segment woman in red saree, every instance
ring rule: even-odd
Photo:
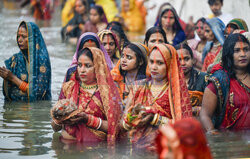
[[[222,63],[218,64],[213,67],[211,72],[212,74],[209,79],[209,84],[205,90],[203,98],[202,107],[200,116],[203,124],[206,129],[209,133],[213,133],[217,131],[216,129],[225,130],[250,130],[250,48],[249,41],[242,35],[237,33],[228,36],[223,46],[222,59]]]
[[[165,125],[160,128],[160,132],[156,140],[158,154],[159,159],[182,159],[186,158],[201,159],[212,159],[212,157],[211,152],[207,144],[207,141],[201,125],[198,121],[192,118],[187,118],[174,122],[176,123],[172,124]]]
[[[116,141],[118,133],[118,122],[120,119],[121,112],[120,99],[118,91],[111,76],[110,72],[106,63],[104,55],[100,49],[96,48],[85,48],[77,53],[77,59],[78,63],[76,67],[77,71],[72,75],[69,81],[64,83],[62,88],[65,98],[73,101],[78,107],[78,109],[74,111],[62,120],[57,120],[54,116],[52,110],[52,124],[53,128],[57,131],[63,128],[62,133],[63,138],[85,143],[88,142],[95,142],[108,141],[109,144],[112,144]]]
[[[143,149],[147,148],[150,151],[154,151],[155,149],[154,139],[158,133],[158,126],[167,123],[171,123],[175,121],[183,118],[192,116],[192,110],[188,93],[187,87],[184,80],[184,76],[182,71],[179,65],[178,56],[176,51],[173,46],[166,44],[158,44],[153,47],[152,51],[149,56],[148,72],[151,76],[151,79],[145,80],[145,84],[140,86],[133,90],[137,90],[134,94],[130,92],[130,97],[127,99],[132,99],[127,103],[126,110],[123,122],[123,128],[128,131],[132,143],[135,148]]]

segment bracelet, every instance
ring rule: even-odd
[[[158,122],[159,118],[159,114],[155,114],[153,119],[150,124],[153,125],[154,125]]]
[[[128,131],[131,129],[131,126],[129,125],[123,120],[123,128]]]
[[[101,119],[99,118],[98,118],[92,115],[88,115],[88,122],[85,124],[88,126],[96,129],[100,126],[102,121],[98,119]]]
[[[21,91],[25,92],[27,89],[28,85],[29,84],[23,81],[20,85],[19,88]]]
[[[102,123],[102,119],[100,117],[99,119],[99,126],[98,124],[97,130],[101,127]]]

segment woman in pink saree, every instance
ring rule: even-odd
[[[66,98],[59,101],[51,110],[52,122],[52,126],[55,131],[62,129],[62,135],[63,139],[67,139],[79,142],[99,142],[106,141],[110,144],[114,144],[117,138],[119,132],[118,129],[118,122],[120,119],[121,112],[120,99],[118,91],[111,76],[109,69],[106,63],[104,55],[100,49],[91,47],[89,48],[84,48],[77,53],[77,66],[75,66],[77,71],[73,73],[69,81],[63,83],[62,89],[63,93]]]

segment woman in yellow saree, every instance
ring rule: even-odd
[[[134,32],[141,32],[143,31],[145,27],[145,23],[144,18],[140,10],[136,4],[136,0],[122,0],[121,15],[124,18],[125,24],[128,27],[129,31]]]
[[[122,127],[129,132],[130,139],[134,147],[141,149],[146,149],[150,151],[155,151],[155,146],[154,142],[155,138],[158,133],[158,127],[163,124],[168,123],[173,123],[177,120],[188,117],[192,117],[192,110],[188,93],[188,90],[184,80],[184,76],[182,71],[179,65],[178,56],[176,51],[173,46],[166,44],[156,44],[153,48],[149,56],[149,62],[147,70],[151,77],[145,81],[144,85],[137,86],[135,93],[129,95],[131,100],[127,103],[124,117]]]

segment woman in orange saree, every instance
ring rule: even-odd
[[[173,46],[166,44],[156,44],[153,48],[149,56],[149,63],[147,69],[147,73],[150,74],[151,78],[146,80],[144,85],[140,85],[134,90],[138,90],[134,94],[130,93],[129,97],[130,101],[127,103],[124,117],[122,126],[125,130],[129,131],[129,135],[133,146],[140,149],[146,149],[150,151],[155,151],[155,145],[154,140],[158,132],[158,126],[167,123],[172,123],[176,120],[192,116],[192,110],[188,93],[187,87],[184,80],[184,76],[182,71],[179,65],[178,56],[176,51]]]
[[[59,114],[60,110],[64,110],[65,107],[71,106],[70,102],[66,102],[62,101],[62,106],[57,107],[57,105],[51,110],[52,122],[52,126],[55,131],[62,129],[62,135],[63,139],[69,139],[77,142],[81,142],[85,143],[90,142],[95,142],[108,141],[109,144],[114,144],[117,138],[118,133],[118,122],[120,119],[121,112],[120,99],[118,91],[111,76],[110,72],[106,63],[104,55],[100,49],[91,47],[89,48],[85,48],[77,52],[77,59],[78,63],[76,67],[77,71],[72,75],[69,81],[64,83],[62,88],[65,98],[69,99],[75,103],[78,108],[73,111],[68,115],[67,113],[62,113],[66,116],[59,120],[55,117]]]

